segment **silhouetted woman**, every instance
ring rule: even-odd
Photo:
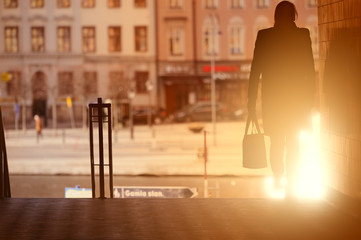
[[[281,179],[286,169],[289,186],[292,186],[297,175],[298,155],[298,139],[300,130],[308,123],[314,102],[315,77],[314,64],[309,30],[305,28],[298,28],[295,23],[297,12],[294,4],[288,1],[282,1],[276,6],[274,18],[275,22],[274,27],[258,31],[257,40],[256,40],[250,76],[248,94],[248,108],[250,116],[256,117],[256,103],[258,86],[261,79],[262,85],[262,110],[263,126],[265,134],[270,136],[271,143],[270,152],[270,160],[271,166],[274,176],[275,187],[281,187]],[[286,165],[282,159],[286,149]]]

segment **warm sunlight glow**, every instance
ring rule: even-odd
[[[285,178],[282,178],[282,189],[277,189],[279,190],[274,189],[273,185],[273,181],[274,181],[273,177],[267,177],[265,182],[266,186],[265,185],[267,196],[268,196],[275,199],[281,199],[285,198],[286,193],[285,190],[286,181]]]
[[[323,183],[324,185],[324,176],[322,170],[321,142],[320,131],[320,125],[321,123],[320,114],[315,114],[312,118],[312,131],[302,131],[300,134],[300,156],[299,177],[296,189],[295,190],[296,195],[301,198],[321,198],[324,193]]]

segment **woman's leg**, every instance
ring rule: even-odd
[[[272,170],[274,175],[274,180],[276,188],[277,187],[281,187],[281,179],[284,173],[284,153],[285,137],[281,135],[274,135],[270,136],[270,161]]]
[[[286,156],[286,164],[287,180],[289,188],[294,188],[298,177],[299,167],[299,153],[300,155],[299,148],[299,135],[297,132],[293,132],[286,135],[286,149],[287,147]]]

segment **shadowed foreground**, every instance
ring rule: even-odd
[[[0,201],[0,239],[143,239],[361,239],[361,224],[360,220],[324,202],[258,199],[118,199],[7,199]]]

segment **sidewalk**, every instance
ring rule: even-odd
[[[170,124],[168,125],[158,125],[154,127],[154,132],[147,126],[134,126],[134,139],[130,139],[129,129],[120,129],[116,135],[113,131],[113,154],[114,174],[123,175],[138,175],[142,174],[161,175],[204,175],[204,160],[201,156],[204,148],[204,133],[192,133],[188,128],[188,124]],[[37,144],[34,130],[28,130],[25,134],[21,132],[7,131],[6,136],[10,174],[90,174],[89,139],[89,130],[75,129],[57,130],[56,135],[53,129],[44,129],[43,137]],[[207,171],[209,175],[221,176],[226,175],[265,175],[270,174],[270,169],[251,170],[243,168],[241,160],[242,152],[242,142],[244,131],[244,122],[221,122],[216,125],[216,137],[214,142],[213,126],[210,122],[205,124],[208,157]],[[99,147],[95,146],[96,155]],[[97,141],[97,135],[95,135],[95,144]],[[108,146],[105,141],[104,149]]]
[[[224,239],[230,240],[237,239],[275,239],[279,240],[300,239],[309,240],[332,239],[361,239],[361,223],[359,219],[327,204],[323,201],[315,202],[280,201],[265,199],[161,199],[108,199],[104,200],[96,199],[7,199],[0,201],[0,239],[12,240],[35,239],[39,240],[44,239],[128,239],[213,239],[217,240]]]

